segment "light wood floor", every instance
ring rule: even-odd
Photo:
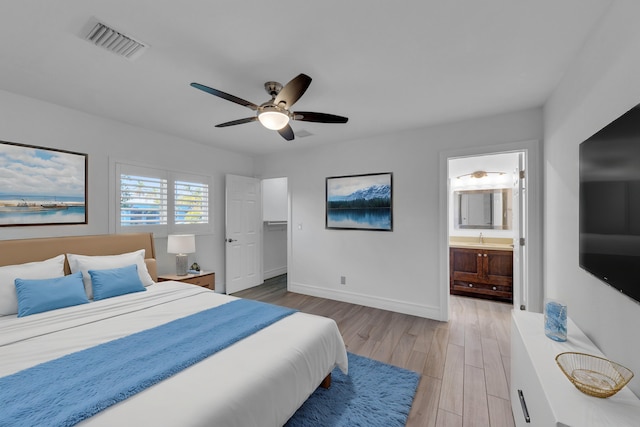
[[[509,397],[510,337],[510,319],[511,305],[470,298],[451,296],[451,320],[447,323],[351,304],[288,292],[286,288],[286,275],[268,281],[263,285],[235,294],[237,296],[295,308],[304,312],[330,317],[336,321],[350,352],[416,371],[422,374],[417,393],[407,423],[409,427],[490,426],[495,427],[514,426]]]

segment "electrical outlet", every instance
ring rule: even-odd
[[[346,285],[346,276],[341,276],[340,281],[340,282],[342,285]]]

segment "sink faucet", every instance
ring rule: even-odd
[[[479,243],[483,244],[484,243],[484,239],[483,234],[484,233],[480,232],[479,237]]]

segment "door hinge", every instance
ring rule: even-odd
[[[521,237],[520,239],[519,237],[519,245],[521,246],[525,246],[525,238]]]
[[[519,173],[519,178],[521,179],[525,179],[525,170],[521,170]]]

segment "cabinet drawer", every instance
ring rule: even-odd
[[[462,295],[484,296],[491,297],[502,300],[512,300],[512,286],[510,285],[492,284],[470,281],[453,280],[451,284],[451,293]]]
[[[215,290],[215,272],[204,272],[200,274],[189,274],[185,276],[169,275],[158,275],[158,282],[169,281],[177,281],[181,282],[195,285],[208,288],[208,289]]]
[[[183,279],[182,282],[187,283],[193,284],[199,286],[205,287],[211,289],[215,288],[214,287],[214,282],[213,275],[206,275],[202,276],[198,276],[186,279]]]

